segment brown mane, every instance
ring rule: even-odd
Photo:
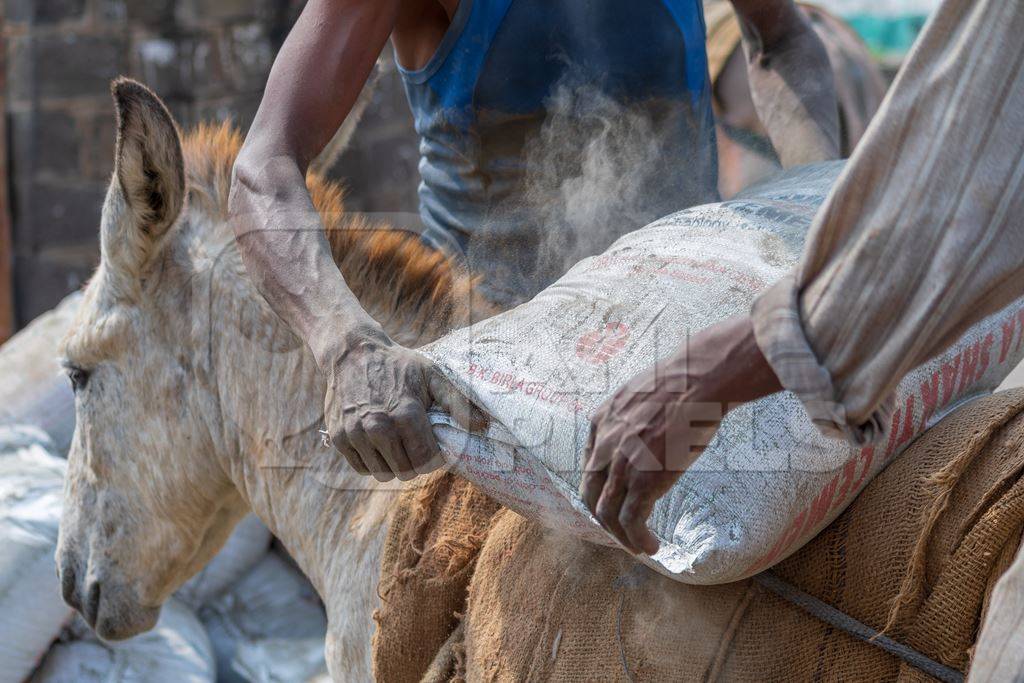
[[[490,307],[477,296],[471,301],[474,278],[445,255],[426,246],[415,235],[370,222],[363,217],[346,215],[344,208],[344,188],[338,183],[310,173],[307,183],[314,205],[321,216],[334,258],[350,287],[370,314],[387,328],[395,326],[408,333],[414,330],[421,336],[438,332],[438,323],[445,329],[461,325],[490,312]],[[183,137],[183,144],[190,206],[203,211],[218,224],[226,223],[232,167],[243,142],[242,134],[228,122],[220,125],[201,124]]]

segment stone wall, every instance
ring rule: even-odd
[[[257,109],[270,65],[291,24],[301,10],[303,0],[3,0],[3,32],[6,43],[8,151],[13,227],[16,315],[22,325],[58,302],[67,293],[81,286],[98,259],[97,235],[100,207],[112,168],[114,122],[108,82],[123,73],[144,81],[161,95],[184,128],[202,120],[231,119],[246,127]],[[399,79],[389,58],[384,60],[381,82],[351,146],[336,164],[333,174],[347,180],[352,208],[364,211],[409,211],[415,209],[416,141]]]

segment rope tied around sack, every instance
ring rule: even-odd
[[[964,675],[959,671],[935,661],[923,654],[888,637],[826,603],[800,590],[769,572],[765,572],[752,577],[755,582],[776,595],[800,608],[822,621],[845,632],[861,641],[875,646],[900,658],[909,664],[945,683],[963,683]]]

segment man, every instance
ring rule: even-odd
[[[1024,294],[1024,46],[1024,7],[1009,0],[945,0],[925,29],[875,119],[815,221],[797,271],[761,295],[749,316],[734,318],[696,334],[683,349],[620,389],[595,415],[581,494],[602,524],[631,552],[653,554],[659,543],[644,524],[658,498],[668,491],[716,432],[718,421],[690,421],[689,438],[668,443],[665,425],[685,421],[710,404],[724,415],[730,407],[787,388],[802,400],[812,419],[824,432],[863,445],[883,436],[892,416],[891,393],[907,372],[944,350],[969,327]]]
[[[360,307],[335,266],[304,183],[305,171],[345,118],[388,38],[392,41],[421,140],[420,197],[424,241],[453,253],[465,251],[471,267],[484,275],[484,294],[503,306],[529,298],[574,260],[658,216],[714,198],[716,175],[701,3],[695,0],[310,0],[275,61],[260,108],[236,164],[229,206],[245,266],[270,305],[308,345],[327,380],[325,419],[332,441],[356,470],[383,481],[425,473],[441,462],[425,411],[434,402],[467,421],[473,410],[425,358],[394,343]],[[744,25],[755,105],[785,165],[834,157],[838,151],[838,125],[832,76],[823,46],[789,0],[733,0]],[[585,210],[586,225],[574,235],[561,232],[581,227],[570,213]],[[595,138],[604,142],[593,155]]]

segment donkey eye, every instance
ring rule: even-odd
[[[89,378],[89,372],[79,367],[69,366],[66,370],[73,389],[76,392],[85,387]]]

